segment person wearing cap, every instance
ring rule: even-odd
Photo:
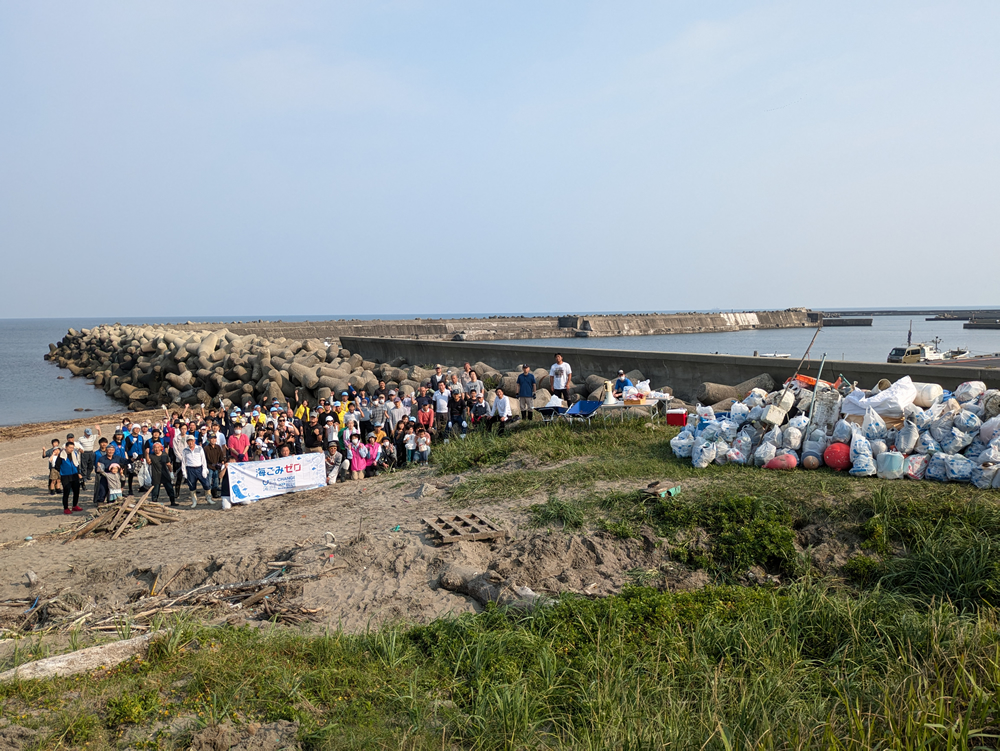
[[[470,409],[471,419],[473,426],[483,425],[488,423],[493,414],[489,404],[486,402],[483,394],[479,393],[476,397],[476,401]]]
[[[211,497],[208,479],[209,473],[205,453],[202,447],[198,445],[195,436],[189,434],[186,438],[186,445],[183,455],[183,472],[191,494],[191,507],[195,508],[197,504],[197,487],[200,483],[207,494],[206,499],[210,505],[214,505],[214,501]]]
[[[533,419],[533,406],[537,388],[537,384],[535,376],[531,373],[529,365],[525,363],[521,366],[523,371],[517,376],[519,406],[521,415],[523,419]]]
[[[344,456],[340,451],[336,440],[328,445],[324,457],[327,480],[328,485],[335,484],[348,465],[345,465]]]
[[[620,369],[618,372],[618,376],[612,387],[613,396],[618,399],[621,399],[626,388],[632,387],[634,385],[631,380],[627,378],[624,371]]]
[[[74,440],[70,438],[66,442],[62,451],[58,454],[57,465],[62,486],[63,513],[68,514],[84,510],[79,506],[80,484],[80,467],[82,463],[82,454],[75,446]],[[72,510],[69,505],[69,498],[71,491],[73,496]]]
[[[339,424],[336,418],[333,414],[327,414],[324,419],[323,426],[324,449],[328,449],[332,445],[336,446],[338,440]]]
[[[96,458],[95,451],[98,440],[101,434],[100,427],[95,424],[94,429],[86,428],[82,437],[76,439],[76,444],[81,453],[82,460],[81,469],[81,490],[85,490],[87,482],[90,482],[94,469]]]
[[[247,462],[249,459],[250,435],[245,434],[241,426],[236,426],[227,441],[228,457],[232,462]]]
[[[568,390],[570,389],[572,382],[572,369],[570,365],[564,361],[561,353],[555,353],[555,363],[550,367],[549,374],[553,394],[568,402],[569,396]]]
[[[436,365],[434,374],[431,375],[430,380],[430,392],[433,394],[438,392],[438,384],[444,381],[446,377],[442,372],[442,365]]]

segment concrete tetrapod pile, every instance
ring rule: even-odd
[[[300,400],[314,404],[320,399],[335,398],[349,387],[373,395],[380,383],[407,395],[428,384],[434,368],[408,363],[400,357],[388,363],[372,361],[340,347],[339,343],[315,339],[293,340],[282,338],[270,340],[253,335],[239,336],[225,329],[188,332],[161,327],[112,324],[77,331],[71,328],[58,344],[50,344],[47,358],[77,376],[90,379],[112,397],[128,404],[130,409],[139,410],[172,404],[221,403],[227,407],[276,400],[284,404],[298,391]],[[481,361],[472,365],[487,389],[488,402],[494,401],[496,388],[502,387],[511,398],[513,412],[517,414],[517,372],[502,372]],[[575,374],[569,400],[603,400],[605,381],[616,378],[611,374]],[[539,385],[533,407],[544,407],[551,397],[548,371],[542,368],[533,371]],[[626,374],[634,384],[646,379],[641,372],[634,370]],[[460,371],[461,364],[443,364],[445,370]],[[676,398],[667,406],[689,408]],[[669,387],[661,386],[657,391],[672,393]]]

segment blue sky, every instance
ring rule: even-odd
[[[993,283],[1000,271],[1000,141],[999,3],[468,3],[48,2],[0,3],[0,236],[7,283],[0,299],[0,317],[44,316],[177,317],[551,311],[1000,304]]]

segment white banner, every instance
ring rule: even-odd
[[[267,497],[326,486],[325,460],[323,454],[316,453],[306,454],[256,462],[230,463],[227,470],[230,474],[230,487],[234,502],[257,500]]]

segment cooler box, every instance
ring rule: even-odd
[[[688,412],[683,409],[673,409],[666,412],[667,425],[684,427],[686,425]]]

